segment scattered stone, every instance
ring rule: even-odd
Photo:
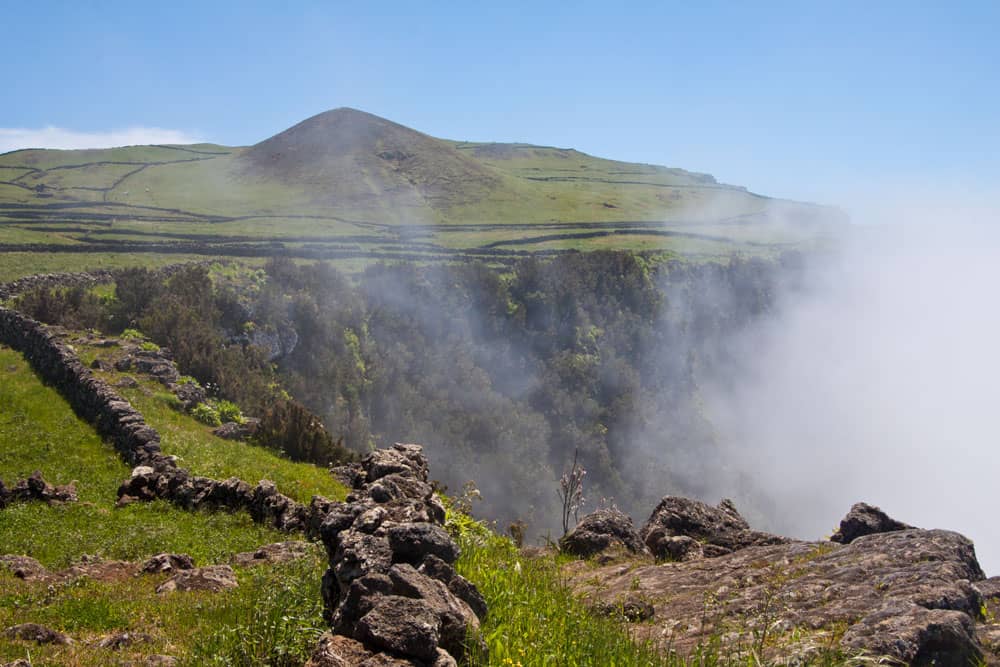
[[[2,555],[0,558],[0,566],[4,567],[10,571],[15,577],[28,581],[46,578],[48,571],[38,560],[27,556],[15,555]]]
[[[216,428],[211,432],[216,436],[228,440],[246,440],[255,435],[259,427],[259,420],[255,419],[246,419],[243,423],[231,422],[227,422]]]
[[[238,583],[231,567],[227,565],[215,565],[180,571],[156,588],[156,592],[160,594],[177,591],[206,591],[217,592],[238,587]]]
[[[139,386],[139,382],[130,376],[125,376],[118,380],[115,386],[121,388],[135,388]]]
[[[29,478],[18,480],[12,488],[4,492],[8,502],[15,501],[27,502],[32,501],[41,501],[53,504],[78,501],[75,482],[60,486],[54,486],[48,483],[43,479],[40,471],[35,471]]]
[[[185,554],[161,553],[150,558],[144,562],[141,568],[141,573],[148,574],[173,573],[179,571],[186,570],[190,570],[194,568],[194,563],[192,558]]]
[[[374,655],[359,642],[344,636],[327,632],[322,635],[305,667],[355,667],[363,664]]]
[[[655,615],[655,608],[650,602],[634,595],[630,595],[623,600],[608,602],[600,602],[592,608],[595,612],[602,615],[616,617],[630,623],[637,623],[652,619]]]
[[[26,623],[7,628],[4,632],[4,636],[9,639],[13,639],[25,641],[33,641],[41,645],[47,644],[66,645],[72,644],[73,640],[66,635],[62,633],[42,625],[34,623]]]
[[[843,544],[848,544],[857,538],[865,535],[910,529],[914,527],[891,518],[879,508],[865,503],[856,503],[845,517],[841,520],[839,530],[830,537],[831,541]]]
[[[143,663],[145,667],[176,667],[179,663],[176,657],[165,655],[156,654],[146,657]]]
[[[617,544],[633,554],[645,552],[644,545],[630,517],[617,509],[601,509],[587,515],[566,535],[559,542],[561,550],[579,557],[588,558],[604,551]]]
[[[113,650],[119,650],[123,648],[127,648],[140,643],[149,643],[154,641],[153,637],[147,634],[143,633],[117,632],[102,639],[97,642],[97,647]]]
[[[245,567],[265,563],[281,563],[303,558],[315,552],[316,547],[312,543],[301,541],[288,541],[265,545],[252,552],[237,553],[233,558],[233,563],[238,566]]]

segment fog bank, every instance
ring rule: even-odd
[[[778,296],[776,314],[762,318],[736,343],[742,367],[703,383],[706,412],[730,461],[774,502],[765,512],[769,530],[804,538],[821,539],[829,535],[854,501],[878,504],[893,517],[921,527],[952,529],[972,538],[987,574],[1000,572],[1000,538],[991,512],[1000,496],[995,480],[1000,460],[1000,429],[997,418],[1000,401],[1000,312],[996,293],[1000,282],[1000,234],[989,227],[995,217],[979,212],[973,222],[938,217],[932,225],[906,223],[858,232],[824,265],[811,273],[806,288]]]

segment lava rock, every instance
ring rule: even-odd
[[[617,509],[601,509],[587,515],[566,535],[558,542],[561,550],[579,557],[587,558],[602,552],[617,544],[634,554],[641,553],[645,550],[643,542],[635,528],[631,518]]]
[[[831,541],[843,544],[848,544],[857,538],[866,535],[911,529],[914,527],[891,518],[879,508],[862,502],[854,504],[847,515],[840,522],[839,530],[830,537]]]

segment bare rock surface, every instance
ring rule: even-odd
[[[580,557],[590,557],[607,550],[616,544],[634,554],[644,553],[645,546],[630,517],[617,509],[600,509],[585,516],[559,543],[562,550]]]
[[[209,591],[216,592],[237,587],[238,583],[231,567],[227,565],[214,565],[179,572],[156,588],[156,593],[165,593],[177,591]]]
[[[910,529],[914,527],[891,518],[879,508],[865,503],[856,503],[841,521],[838,531],[831,536],[831,541],[843,544],[848,544],[857,538],[865,535]]]
[[[971,541],[951,531],[910,529],[862,536],[845,545],[832,542],[799,542],[743,547],[718,557],[651,565],[618,563],[601,567],[580,561],[565,566],[573,588],[599,605],[621,605],[638,600],[653,606],[653,621],[632,626],[636,636],[687,654],[716,638],[731,647],[749,646],[765,632],[768,658],[793,662],[811,660],[822,648],[832,648],[850,655],[868,654],[910,664],[966,664],[984,654],[977,632],[991,633],[991,626],[979,625],[984,595],[977,586],[993,594],[1000,586],[984,581]],[[730,535],[746,531],[735,518],[728,518],[723,533]]]

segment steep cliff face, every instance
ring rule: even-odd
[[[593,562],[576,561],[565,568],[572,586],[598,609],[630,618],[627,610],[644,609],[643,622],[632,626],[636,636],[685,655],[718,642],[728,651],[757,655],[776,662],[801,664],[835,656],[839,659],[867,656],[905,664],[967,665],[980,659],[992,664],[1000,660],[999,627],[991,610],[1000,604],[1000,579],[986,579],[969,539],[948,530],[922,530],[896,522],[876,508],[859,503],[843,520],[834,542],[804,542],[753,532],[728,500],[716,508],[681,498],[665,498],[641,531],[654,550],[665,541],[694,543],[697,548],[673,560],[669,551],[661,551],[656,561],[649,552],[636,556],[611,549]]]

